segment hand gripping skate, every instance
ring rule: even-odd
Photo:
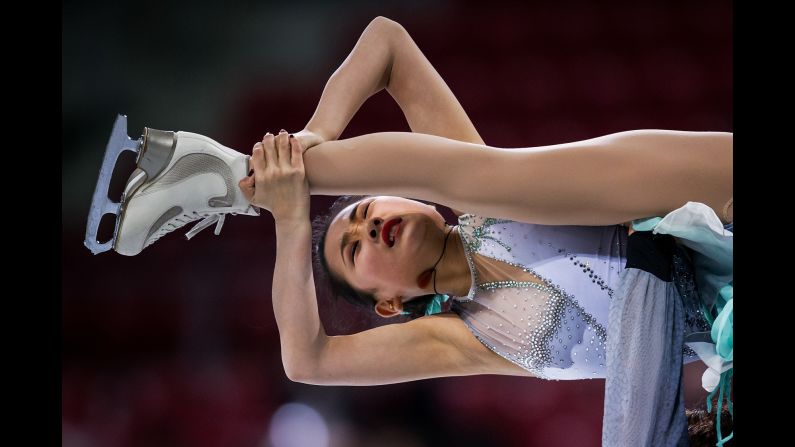
[[[215,234],[219,234],[226,214],[259,215],[259,210],[247,201],[237,185],[238,181],[247,175],[249,169],[248,156],[226,147],[207,137],[195,133],[162,131],[146,128],[141,138],[133,140],[127,136],[127,118],[120,114],[116,120],[106,151],[93,197],[87,225],[85,244],[95,255],[112,249],[123,255],[136,255],[166,234],[192,221],[203,218],[185,237],[189,238],[216,222]],[[114,202],[108,198],[111,177],[119,156],[127,150],[137,153],[136,168],[127,181],[120,202]],[[102,217],[107,214],[117,215],[112,240],[103,243],[97,242],[97,234]]]

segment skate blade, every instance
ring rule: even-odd
[[[139,157],[143,139],[133,140],[127,136],[127,117],[123,115],[118,115],[114,124],[112,132],[107,144],[103,162],[93,196],[89,213],[84,244],[94,255],[113,249],[119,229],[119,217],[126,194],[123,195],[121,202],[114,202],[108,196],[112,175],[119,157],[125,151],[133,151]],[[101,220],[107,214],[116,214],[116,220],[113,235],[110,241],[100,243],[97,239],[97,234]]]

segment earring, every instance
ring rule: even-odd
[[[394,310],[394,306],[393,303],[389,303],[390,309],[393,310]]]

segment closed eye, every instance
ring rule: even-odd
[[[351,256],[352,263],[355,267],[355,255],[357,247],[358,247],[359,241],[356,241],[352,246],[351,253],[350,257]],[[365,208],[363,221],[364,220],[366,220],[368,211],[370,206],[374,201],[375,200],[370,200],[372,201],[368,202]]]
[[[359,243],[358,241],[353,244],[351,252],[351,257],[353,265],[355,266],[355,257],[356,249]]]
[[[373,202],[375,200],[371,201],[366,205],[366,207],[364,213],[364,219],[368,218],[367,217],[367,214],[370,206]]]

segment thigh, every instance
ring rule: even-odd
[[[512,219],[540,223],[598,225],[619,223],[646,217],[664,215],[689,201],[700,202],[710,206],[723,221],[723,207],[732,195],[732,173],[733,163],[732,134],[719,132],[689,132],[652,129],[622,132],[575,143],[502,152],[494,171],[502,175],[492,177],[492,191],[478,199],[485,202],[501,196]]]

